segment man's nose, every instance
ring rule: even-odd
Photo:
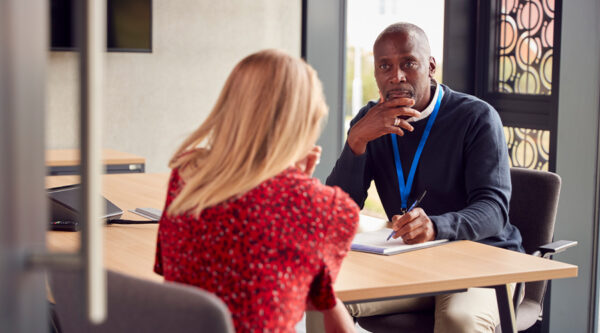
[[[391,79],[391,83],[395,83],[406,82],[406,77],[404,72],[400,69],[397,69]]]

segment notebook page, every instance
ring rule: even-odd
[[[366,252],[389,255],[405,252],[437,245],[448,241],[444,239],[409,245],[403,242],[402,238],[394,239],[390,239],[390,241],[386,241],[387,238],[392,231],[389,227],[375,231],[360,233],[356,234],[351,246],[351,250]]]

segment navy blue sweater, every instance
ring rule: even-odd
[[[408,206],[426,189],[427,194],[420,205],[435,225],[437,239],[470,240],[522,252],[521,236],[517,228],[509,223],[508,213],[511,190],[510,172],[505,139],[501,120],[492,106],[473,96],[453,91],[442,84],[444,93],[439,112],[426,143],[419,162],[408,201]],[[354,155],[347,143],[327,180],[327,185],[337,185],[347,192],[359,206],[363,207],[371,181],[374,181],[388,218],[401,213],[401,203],[390,135],[385,135],[368,143],[365,154]],[[429,117],[412,123],[414,132],[405,131],[404,137],[397,136],[403,171],[406,180],[415,153]],[[351,122],[351,127],[366,114],[377,103],[369,102]]]

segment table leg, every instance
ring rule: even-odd
[[[501,327],[503,333],[517,333],[514,309],[512,299],[512,295],[510,289],[508,285],[499,285],[494,287],[496,294],[498,307],[500,319],[500,323]]]

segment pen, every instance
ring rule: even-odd
[[[424,197],[427,192],[426,189],[421,195],[409,208],[406,212],[407,213],[409,212],[420,204],[421,201]],[[391,237],[393,237],[395,234],[395,230],[392,230],[391,234],[387,237],[386,241],[389,241]]]

